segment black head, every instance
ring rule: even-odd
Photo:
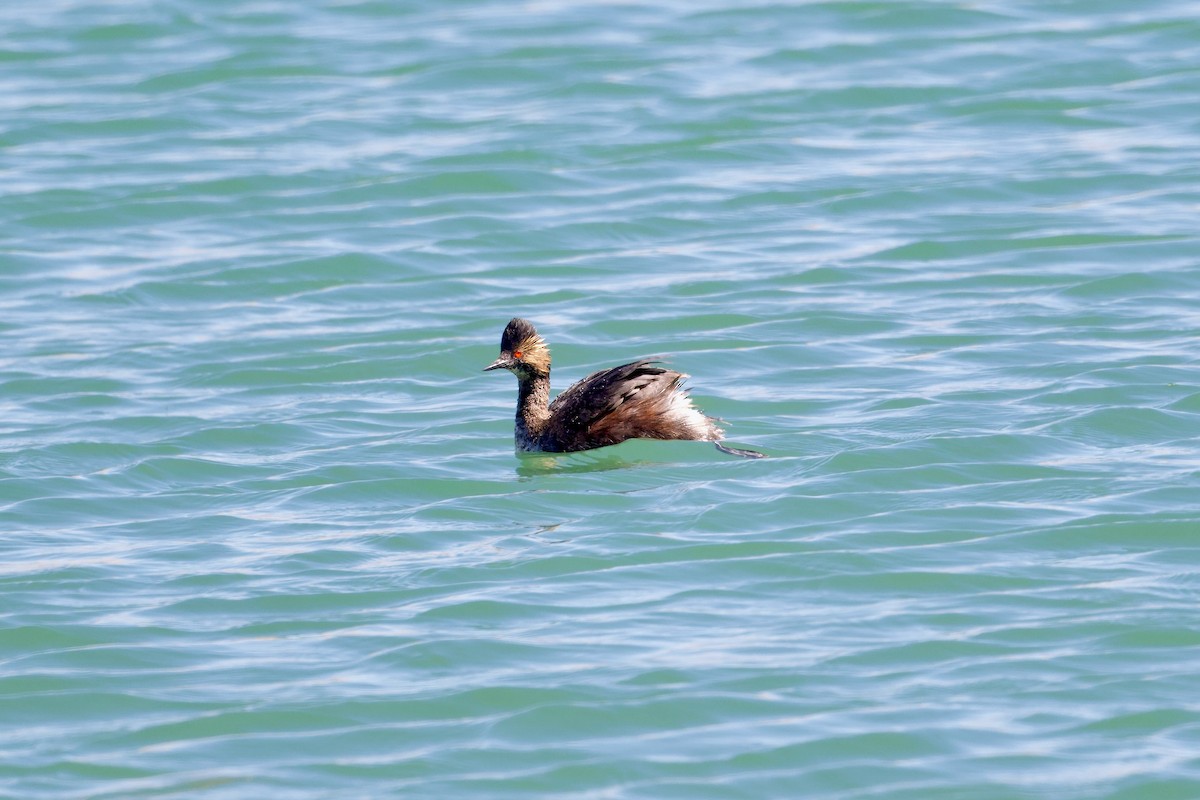
[[[550,355],[549,348],[530,322],[521,318],[513,318],[505,328],[501,338],[500,355],[494,362],[483,369],[485,371],[503,368],[510,370],[520,377],[528,377],[534,375],[548,375],[550,370]]]
[[[513,318],[507,325],[502,334],[500,347],[503,352],[511,352],[516,349],[527,339],[538,336],[537,332],[532,323],[522,318]]]

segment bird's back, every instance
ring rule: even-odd
[[[717,441],[724,435],[721,429],[693,406],[681,384],[687,375],[658,366],[653,361],[641,360],[591,374],[562,392],[549,407],[550,418],[541,437],[542,450],[563,452],[582,450],[615,444],[631,438],[674,439]]]

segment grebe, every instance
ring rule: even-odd
[[[766,454],[730,447],[720,444],[725,432],[710,418],[695,408],[682,385],[687,375],[660,367],[652,360],[640,360],[591,374],[562,392],[553,402],[549,403],[551,358],[547,344],[528,320],[514,317],[502,333],[499,357],[483,370],[507,369],[517,377],[519,386],[515,427],[516,445],[523,451],[574,452],[612,445],[632,438],[711,441],[721,452],[758,459]]]

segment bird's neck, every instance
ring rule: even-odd
[[[516,416],[516,433],[518,441],[532,442],[543,432],[550,417],[549,407],[550,384],[549,375],[534,375],[519,378],[519,389]]]

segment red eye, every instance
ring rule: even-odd
[[[514,358],[520,359],[522,356],[521,350],[517,350],[512,353],[512,354]]]

